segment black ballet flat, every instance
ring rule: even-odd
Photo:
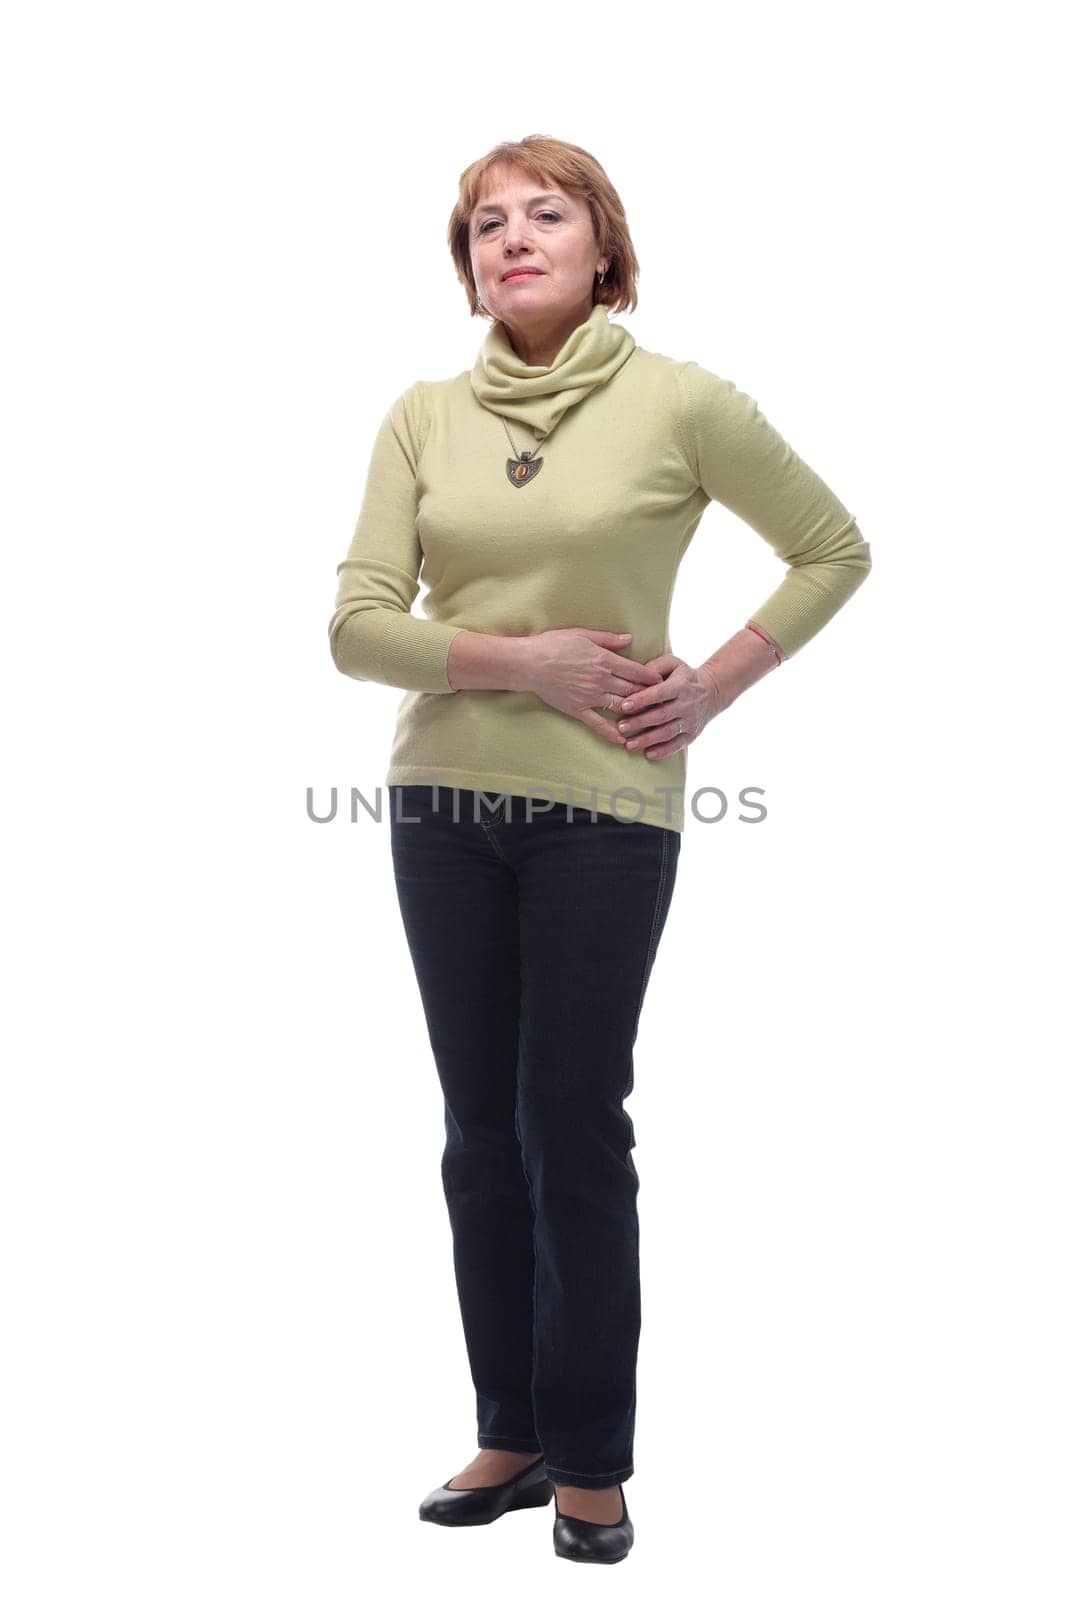
[[[601,1524],[560,1513],[557,1507],[553,1534],[555,1554],[571,1560],[586,1562],[614,1563],[627,1556],[634,1540],[634,1531],[625,1500],[624,1489],[619,1484],[623,1509],[621,1518],[615,1524]]]
[[[554,1492],[551,1482],[547,1479],[543,1454],[511,1479],[497,1485],[462,1489],[451,1488],[448,1482],[434,1490],[424,1499],[419,1508],[420,1519],[448,1526],[473,1526],[489,1524],[508,1511],[546,1505],[552,1500]]]

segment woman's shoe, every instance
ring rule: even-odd
[[[613,1524],[602,1524],[559,1513],[557,1505],[553,1536],[556,1555],[576,1561],[611,1563],[621,1560],[628,1554],[634,1540],[634,1531],[625,1500],[624,1489],[619,1485],[623,1507],[621,1519]]]
[[[511,1479],[497,1485],[453,1490],[447,1483],[433,1491],[424,1499],[419,1508],[420,1519],[434,1522],[447,1526],[473,1526],[491,1523],[508,1511],[545,1505],[553,1499],[554,1490],[546,1475],[543,1454]]]

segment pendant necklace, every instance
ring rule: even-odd
[[[532,451],[518,451],[505,418],[501,416],[515,459],[508,459],[506,466],[508,480],[517,488],[524,486],[539,472],[543,461],[542,455],[532,459]]]

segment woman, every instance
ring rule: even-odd
[[[687,747],[738,695],[810,640],[857,589],[872,564],[854,517],[735,385],[700,366],[644,350],[606,311],[635,308],[637,264],[620,199],[597,161],[583,149],[545,136],[500,145],[463,172],[448,240],[472,313],[493,319],[472,371],[413,384],[390,405],[374,444],[363,501],[329,628],[332,656],[341,673],[404,688],[387,779],[396,888],[444,1098],[446,1137],[442,1165],[463,1327],[476,1396],[478,1456],[422,1502],[421,1517],[452,1525],[490,1522],[507,1510],[555,1501],[554,1549],[572,1560],[619,1561],[634,1538],[622,1484],[632,1473],[640,1298],[633,1124],[622,1103],[631,1090],[638,1019],[674,889],[684,816]],[[722,501],[765,539],[790,568],[770,598],[708,659],[693,666],[671,651],[668,610],[679,563],[710,500]],[[410,615],[420,578],[427,585],[423,618]]]

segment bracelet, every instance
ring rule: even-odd
[[[775,642],[763,630],[753,623],[749,621],[745,626],[755,632],[758,636],[764,640],[776,658],[778,665],[782,664],[783,658],[781,651]]]

